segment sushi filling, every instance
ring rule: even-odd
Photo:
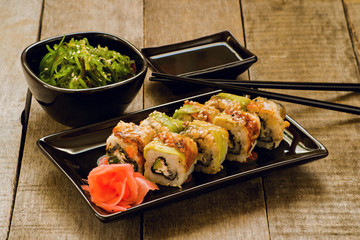
[[[205,144],[203,139],[198,139],[196,142],[198,149],[198,163],[204,166],[209,166],[212,160],[212,154],[205,152],[206,148],[204,147],[204,143]],[[203,142],[202,144],[200,143]]]
[[[154,174],[158,174],[162,175],[166,178],[170,180],[171,180],[175,179],[177,174],[176,172],[174,173],[171,171],[170,171],[166,162],[166,159],[162,157],[158,157],[153,164],[151,169]]]
[[[128,163],[132,165],[134,169],[134,171],[136,171],[138,170],[138,166],[137,162],[130,158],[129,157],[126,152],[125,153],[118,143],[115,146],[107,150],[106,151],[108,158],[108,163],[111,164],[124,163]]]
[[[261,124],[260,135],[259,139],[260,141],[268,143],[273,142],[272,132],[270,128],[267,128],[266,123],[266,122],[261,119],[260,120]]]
[[[236,142],[234,136],[231,132],[232,131],[228,131],[229,133],[229,139],[228,152],[232,154],[240,154],[241,146],[240,142]]]

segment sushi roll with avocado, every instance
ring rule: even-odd
[[[198,150],[195,142],[191,138],[175,133],[165,131],[156,135],[153,141],[152,141],[144,147],[145,166],[144,177],[155,183],[166,186],[180,187],[187,179],[189,175],[193,172]]]
[[[143,154],[143,150],[146,145],[152,140],[156,133],[151,127],[141,127],[133,123],[129,123],[121,121],[113,129],[112,134],[107,138],[106,145],[106,155],[107,155],[109,164],[120,163],[129,163],[133,166],[134,170],[138,172],[143,173],[144,160]]]
[[[173,118],[182,120],[183,121],[191,121],[195,119],[204,121],[208,122],[212,122],[214,118],[219,112],[220,111],[211,106],[207,106],[203,104],[197,102],[191,101],[186,100],[181,108],[177,109],[173,115]]]
[[[263,148],[269,149],[270,150],[275,148],[279,145],[283,138],[283,132],[285,128],[289,127],[289,122],[285,121],[286,112],[284,107],[280,104],[268,99],[260,97],[257,97],[250,102],[247,106],[248,112],[256,114],[260,117],[261,125],[260,135],[258,139],[257,146]]]
[[[141,128],[142,127],[149,126],[154,129],[157,133],[164,131],[168,131],[177,133],[181,132],[184,128],[183,123],[183,121],[168,116],[164,113],[156,111],[154,111],[145,119],[140,123]]]
[[[250,157],[253,149],[256,144],[257,139],[260,133],[260,121],[259,117],[255,114],[249,113],[241,110],[229,108],[222,113],[215,117],[214,124],[222,127],[229,131],[229,142],[228,153],[225,160],[241,162],[246,162],[247,158]]]
[[[228,108],[236,108],[240,109],[245,110],[247,105],[251,100],[250,98],[242,96],[240,96],[228,93],[220,93],[216,95],[214,95],[204,104],[207,106],[211,106],[217,109],[221,112]]]
[[[193,122],[188,122],[186,128],[181,134],[188,137],[192,138],[197,144],[198,150],[197,162],[195,166],[195,171],[199,171],[208,174],[215,174],[220,171],[221,171],[223,162],[227,153],[228,147],[229,135],[227,130],[219,126],[206,122],[198,120],[194,120]]]

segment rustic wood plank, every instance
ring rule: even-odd
[[[254,180],[233,185],[207,194],[149,211],[144,214],[144,239],[242,239],[246,238],[253,239],[268,239],[267,225],[261,179],[259,178]],[[145,1],[145,47],[158,46],[188,40],[226,30],[230,30],[239,41],[243,42],[240,6],[238,1],[219,1],[215,0],[207,1],[152,1]],[[188,95],[194,95],[193,89],[181,96],[175,95],[176,91],[161,84],[146,82],[145,89],[145,107],[152,106]]]
[[[55,122],[42,110],[37,102],[33,99],[31,107],[28,131],[15,206],[13,220],[11,227],[10,239],[19,239],[25,236],[30,239],[138,239],[140,235],[140,216],[109,224],[103,224],[96,218],[82,199],[80,195],[62,173],[52,165],[36,146],[36,139],[67,128]],[[78,31],[102,31],[124,37],[139,47],[143,44],[143,4],[142,0],[130,1],[63,1],[49,0],[45,1],[41,39],[42,38]],[[140,92],[130,110],[142,108],[142,92]]]
[[[358,125],[360,121],[359,116],[285,103],[291,117],[299,122],[328,148],[330,154],[327,158],[299,167],[279,172],[264,178],[264,182],[271,239],[357,239],[359,235],[360,206],[359,195],[359,163],[357,159],[360,152],[358,145],[359,132]],[[248,47],[252,49],[259,57],[259,63],[250,70],[251,79],[274,80],[340,82],[359,82],[360,78],[354,53],[352,47],[341,1],[243,1],[245,27]],[[360,95],[341,92],[334,92],[294,91],[288,90],[278,92],[360,106]]]
[[[144,213],[144,239],[268,239],[269,237],[266,222],[264,200],[260,178],[240,183],[193,198],[185,200]]]
[[[20,117],[25,105],[25,100],[27,92],[27,86],[23,76],[20,61],[21,51],[28,45],[35,41],[37,36],[41,7],[41,1],[36,0],[23,2],[21,1],[6,1],[0,0],[0,19],[1,25],[0,50],[1,54],[0,61],[0,74],[1,78],[0,97],[0,127],[1,125],[0,138],[0,173],[2,177],[0,181],[0,239],[6,239],[8,233],[14,196],[17,178],[17,172],[22,126],[20,122]]]
[[[360,17],[358,13],[359,13],[360,9],[360,1],[358,0],[345,0],[344,2],[343,0],[345,14],[346,17],[350,35],[352,40],[354,51],[357,58],[358,68],[360,65]]]

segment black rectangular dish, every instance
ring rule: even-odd
[[[149,114],[155,110],[172,115],[173,111],[183,105],[183,100],[179,100],[170,103],[132,113],[107,121],[91,125],[65,131],[44,137],[38,140],[37,144],[40,148],[55,165],[62,171],[78,190],[97,217],[103,222],[107,222],[119,219],[132,214],[139,213],[145,210],[157,208],[165,204],[194,196],[226,186],[247,179],[256,177],[279,169],[286,168],[305,163],[318,159],[326,157],[328,153],[327,149],[289,116],[285,117],[290,123],[290,127],[285,130],[284,135],[284,139],[277,149],[271,150],[256,148],[254,150],[253,160],[246,163],[230,162],[225,161],[223,170],[214,175],[208,175],[194,171],[190,180],[183,184],[182,188],[167,187],[159,186],[160,190],[149,192],[142,204],[131,208],[124,212],[112,213],[107,213],[92,203],[81,187],[85,183],[82,179],[86,179],[88,174],[93,168],[97,166],[98,161],[105,155],[105,143],[107,138],[111,133],[113,128],[120,120],[137,123],[146,118]],[[197,101],[203,103],[219,91],[204,94],[188,98],[190,100]]]
[[[157,72],[183,76],[193,77],[222,78],[234,79],[240,74],[248,69],[251,65],[257,61],[257,57],[247,49],[243,47],[229,31],[224,31],[218,33],[189,41],[162,46],[156,47],[143,48],[141,51],[147,60],[153,71]]]

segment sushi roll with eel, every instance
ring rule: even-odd
[[[151,127],[141,127],[133,123],[129,123],[121,121],[113,129],[112,134],[107,138],[106,145],[106,155],[107,155],[109,164],[118,163],[129,163],[133,166],[134,170],[138,172],[143,173],[144,160],[143,154],[143,150],[146,145],[152,140],[156,133]]]
[[[214,124],[222,127],[229,131],[229,142],[228,153],[226,159],[231,161],[246,162],[247,158],[251,156],[252,151],[256,144],[257,139],[260,133],[260,121],[259,117],[255,114],[249,113],[241,110],[229,108],[222,113],[215,117]]]
[[[156,111],[154,111],[145,119],[140,123],[140,127],[144,127],[148,126],[152,128],[158,133],[164,131],[168,131],[177,133],[181,132],[184,128],[183,123],[183,121],[168,116],[164,113]]]
[[[156,135],[156,137],[148,144],[144,147],[145,166],[144,177],[155,183],[166,186],[180,187],[187,179],[189,175],[193,172],[198,150],[195,142],[191,138],[175,133],[165,131]]]
[[[186,100],[181,108],[177,109],[173,115],[173,118],[178,119],[184,121],[200,120],[208,122],[212,122],[214,118],[220,111],[217,109],[211,106],[207,106],[203,104],[197,102],[191,101]]]
[[[258,139],[257,146],[263,148],[269,149],[270,150],[275,148],[279,145],[283,138],[283,132],[285,128],[289,127],[290,123],[284,120],[286,115],[285,108],[280,104],[268,99],[260,97],[257,97],[250,102],[247,107],[248,112],[256,114],[260,117],[261,125],[260,135]]]
[[[195,166],[195,171],[199,171],[208,174],[215,174],[220,171],[221,171],[223,162],[227,153],[228,147],[229,136],[228,131],[221,127],[210,123],[198,120],[195,120],[191,122],[187,122],[187,125],[185,129],[181,134],[188,137],[192,138],[197,144],[198,150],[197,162]]]
[[[240,109],[245,110],[247,105],[251,100],[252,99],[242,96],[240,96],[228,93],[220,93],[216,95],[214,95],[204,104],[207,106],[211,106],[217,109],[221,112],[228,108],[236,108]]]

